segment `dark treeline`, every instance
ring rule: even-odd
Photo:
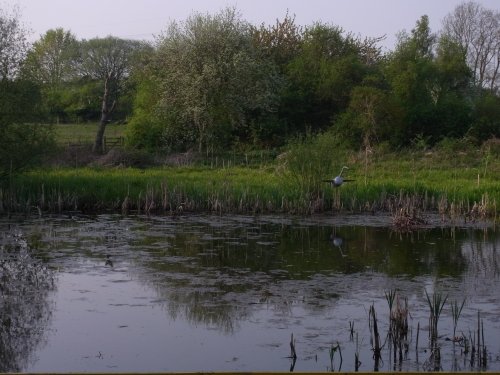
[[[243,19],[235,8],[227,8],[214,15],[195,13],[183,22],[173,22],[152,44],[113,37],[79,40],[69,31],[58,29],[49,30],[30,46],[18,14],[0,10],[0,106],[1,138],[7,137],[20,124],[32,123],[36,117],[44,123],[99,121],[94,151],[99,153],[106,124],[112,121],[127,122],[127,144],[131,147],[158,152],[182,151],[192,149],[207,153],[230,149],[236,150],[280,147],[300,135],[331,132],[347,146],[357,149],[382,145],[388,149],[397,149],[419,142],[431,146],[444,139],[465,137],[477,143],[500,135],[500,99],[499,95],[500,55],[500,12],[486,9],[474,2],[466,2],[453,9],[444,20],[439,33],[432,33],[427,16],[423,15],[409,32],[401,31],[393,51],[385,52],[380,45],[384,37],[363,38],[333,25],[318,22],[307,26],[297,25],[293,16],[287,14],[273,25],[254,26]],[[11,150],[1,152],[2,165],[12,164]],[[31,144],[39,146],[41,137],[32,140]]]

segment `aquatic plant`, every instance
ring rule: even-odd
[[[335,354],[337,351],[338,350],[340,358],[340,362],[339,364],[338,371],[340,371],[342,366],[343,360],[341,348],[339,343],[337,342],[336,346],[332,344],[329,350],[330,362],[330,371],[333,372],[335,371],[334,366],[334,360]]]
[[[355,371],[358,372],[359,368],[361,365],[362,364],[360,360],[359,359],[359,343],[358,334],[356,331],[356,343],[354,357],[355,355]]]
[[[425,292],[430,312],[429,324],[430,328],[429,335],[430,335],[431,341],[435,341],[438,335],[438,322],[442,311],[448,297],[447,295],[444,297],[442,293],[436,292],[434,293],[431,298],[426,290]]]
[[[392,318],[392,314],[394,302],[397,292],[396,288],[392,290],[388,291],[389,292],[385,291],[384,293],[386,300],[389,306],[389,309],[390,319]]]
[[[374,369],[377,372],[379,367],[379,362],[381,358],[381,351],[382,349],[380,335],[379,333],[377,319],[375,309],[372,303],[369,310],[369,325],[371,337],[370,338],[370,342],[372,347],[374,362],[375,360]]]
[[[295,361],[297,358],[297,356],[295,346],[296,341],[293,336],[293,332],[291,335],[290,345],[291,353],[289,358],[291,358]]]
[[[297,357],[295,346],[296,341],[295,340],[292,332],[291,336],[290,345],[291,353],[289,357],[291,360],[290,368],[290,372],[293,372],[294,368],[296,363]]]
[[[500,161],[492,160],[489,166],[490,171],[477,185],[477,173],[481,161],[460,160],[460,155],[452,160],[436,156],[409,157],[401,154],[374,155],[366,184],[354,182],[335,189],[320,180],[338,173],[342,164],[349,164],[349,178],[363,181],[363,156],[342,150],[334,157],[327,146],[329,138],[325,135],[320,151],[309,144],[275,159],[270,158],[260,163],[245,162],[245,158],[238,164],[235,155],[229,168],[226,163],[201,163],[177,167],[133,168],[105,168],[101,167],[41,169],[14,176],[8,185],[0,186],[0,212],[13,212],[40,213],[78,210],[93,211],[139,212],[153,214],[198,211],[225,213],[278,213],[307,214],[337,210],[369,212],[384,211],[393,214],[395,227],[410,228],[424,223],[426,212],[438,211],[443,220],[459,220],[474,221],[497,216],[497,203],[500,199],[500,185],[495,177],[500,169]],[[308,163],[319,165],[313,170],[309,170]],[[309,158],[307,154],[317,152]]]
[[[453,321],[453,336],[452,340],[455,341],[456,335],[456,330],[458,322],[460,316],[466,300],[464,299],[460,305],[460,307],[456,299],[451,302],[451,309]]]
[[[408,319],[409,311],[408,306],[408,302],[407,298],[401,299],[397,297],[397,301],[395,309],[392,315],[391,336],[393,341],[394,351],[394,361],[396,364],[396,354],[399,353],[399,362],[401,363],[403,360],[403,351],[405,356],[409,349],[408,338],[408,330],[409,332]]]

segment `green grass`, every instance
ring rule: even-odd
[[[68,124],[60,124],[54,125],[54,129],[57,143],[62,144],[74,143],[81,144],[92,143],[95,139],[98,125],[97,121],[92,123]],[[105,137],[121,137],[124,135],[125,125],[110,124],[106,126]]]
[[[392,210],[402,205],[415,207],[421,210],[439,211],[443,215],[461,215],[473,219],[497,216],[497,204],[500,200],[500,162],[498,158],[491,159],[486,167],[480,154],[449,155],[444,153],[431,155],[404,153],[373,156],[366,169],[363,156],[356,153],[345,154],[345,163],[350,167],[346,177],[356,179],[336,189],[323,182],[317,191],[312,191],[297,182],[296,177],[288,172],[283,160],[279,160],[253,167],[201,165],[197,167],[135,169],[131,168],[92,168],[39,170],[27,172],[12,179],[9,188],[5,187],[0,192],[0,208],[21,211],[39,209],[43,211],[81,210],[88,211],[115,210],[138,210],[142,212],[199,211],[234,212],[256,213],[261,212],[281,212],[303,214],[334,210],[365,211]],[[334,177],[338,169],[320,172],[328,174],[324,178]]]

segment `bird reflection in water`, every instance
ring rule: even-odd
[[[333,232],[330,237],[331,242],[334,246],[338,248],[342,257],[347,257],[347,254],[344,254],[343,249],[344,241],[342,237],[338,235],[335,228],[334,228]]]

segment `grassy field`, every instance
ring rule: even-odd
[[[57,143],[64,145],[67,144],[83,144],[92,143],[95,139],[98,123],[85,123],[83,124],[60,124],[54,125],[55,134]],[[105,133],[106,137],[122,137],[125,129],[124,125],[111,124],[107,125]]]

